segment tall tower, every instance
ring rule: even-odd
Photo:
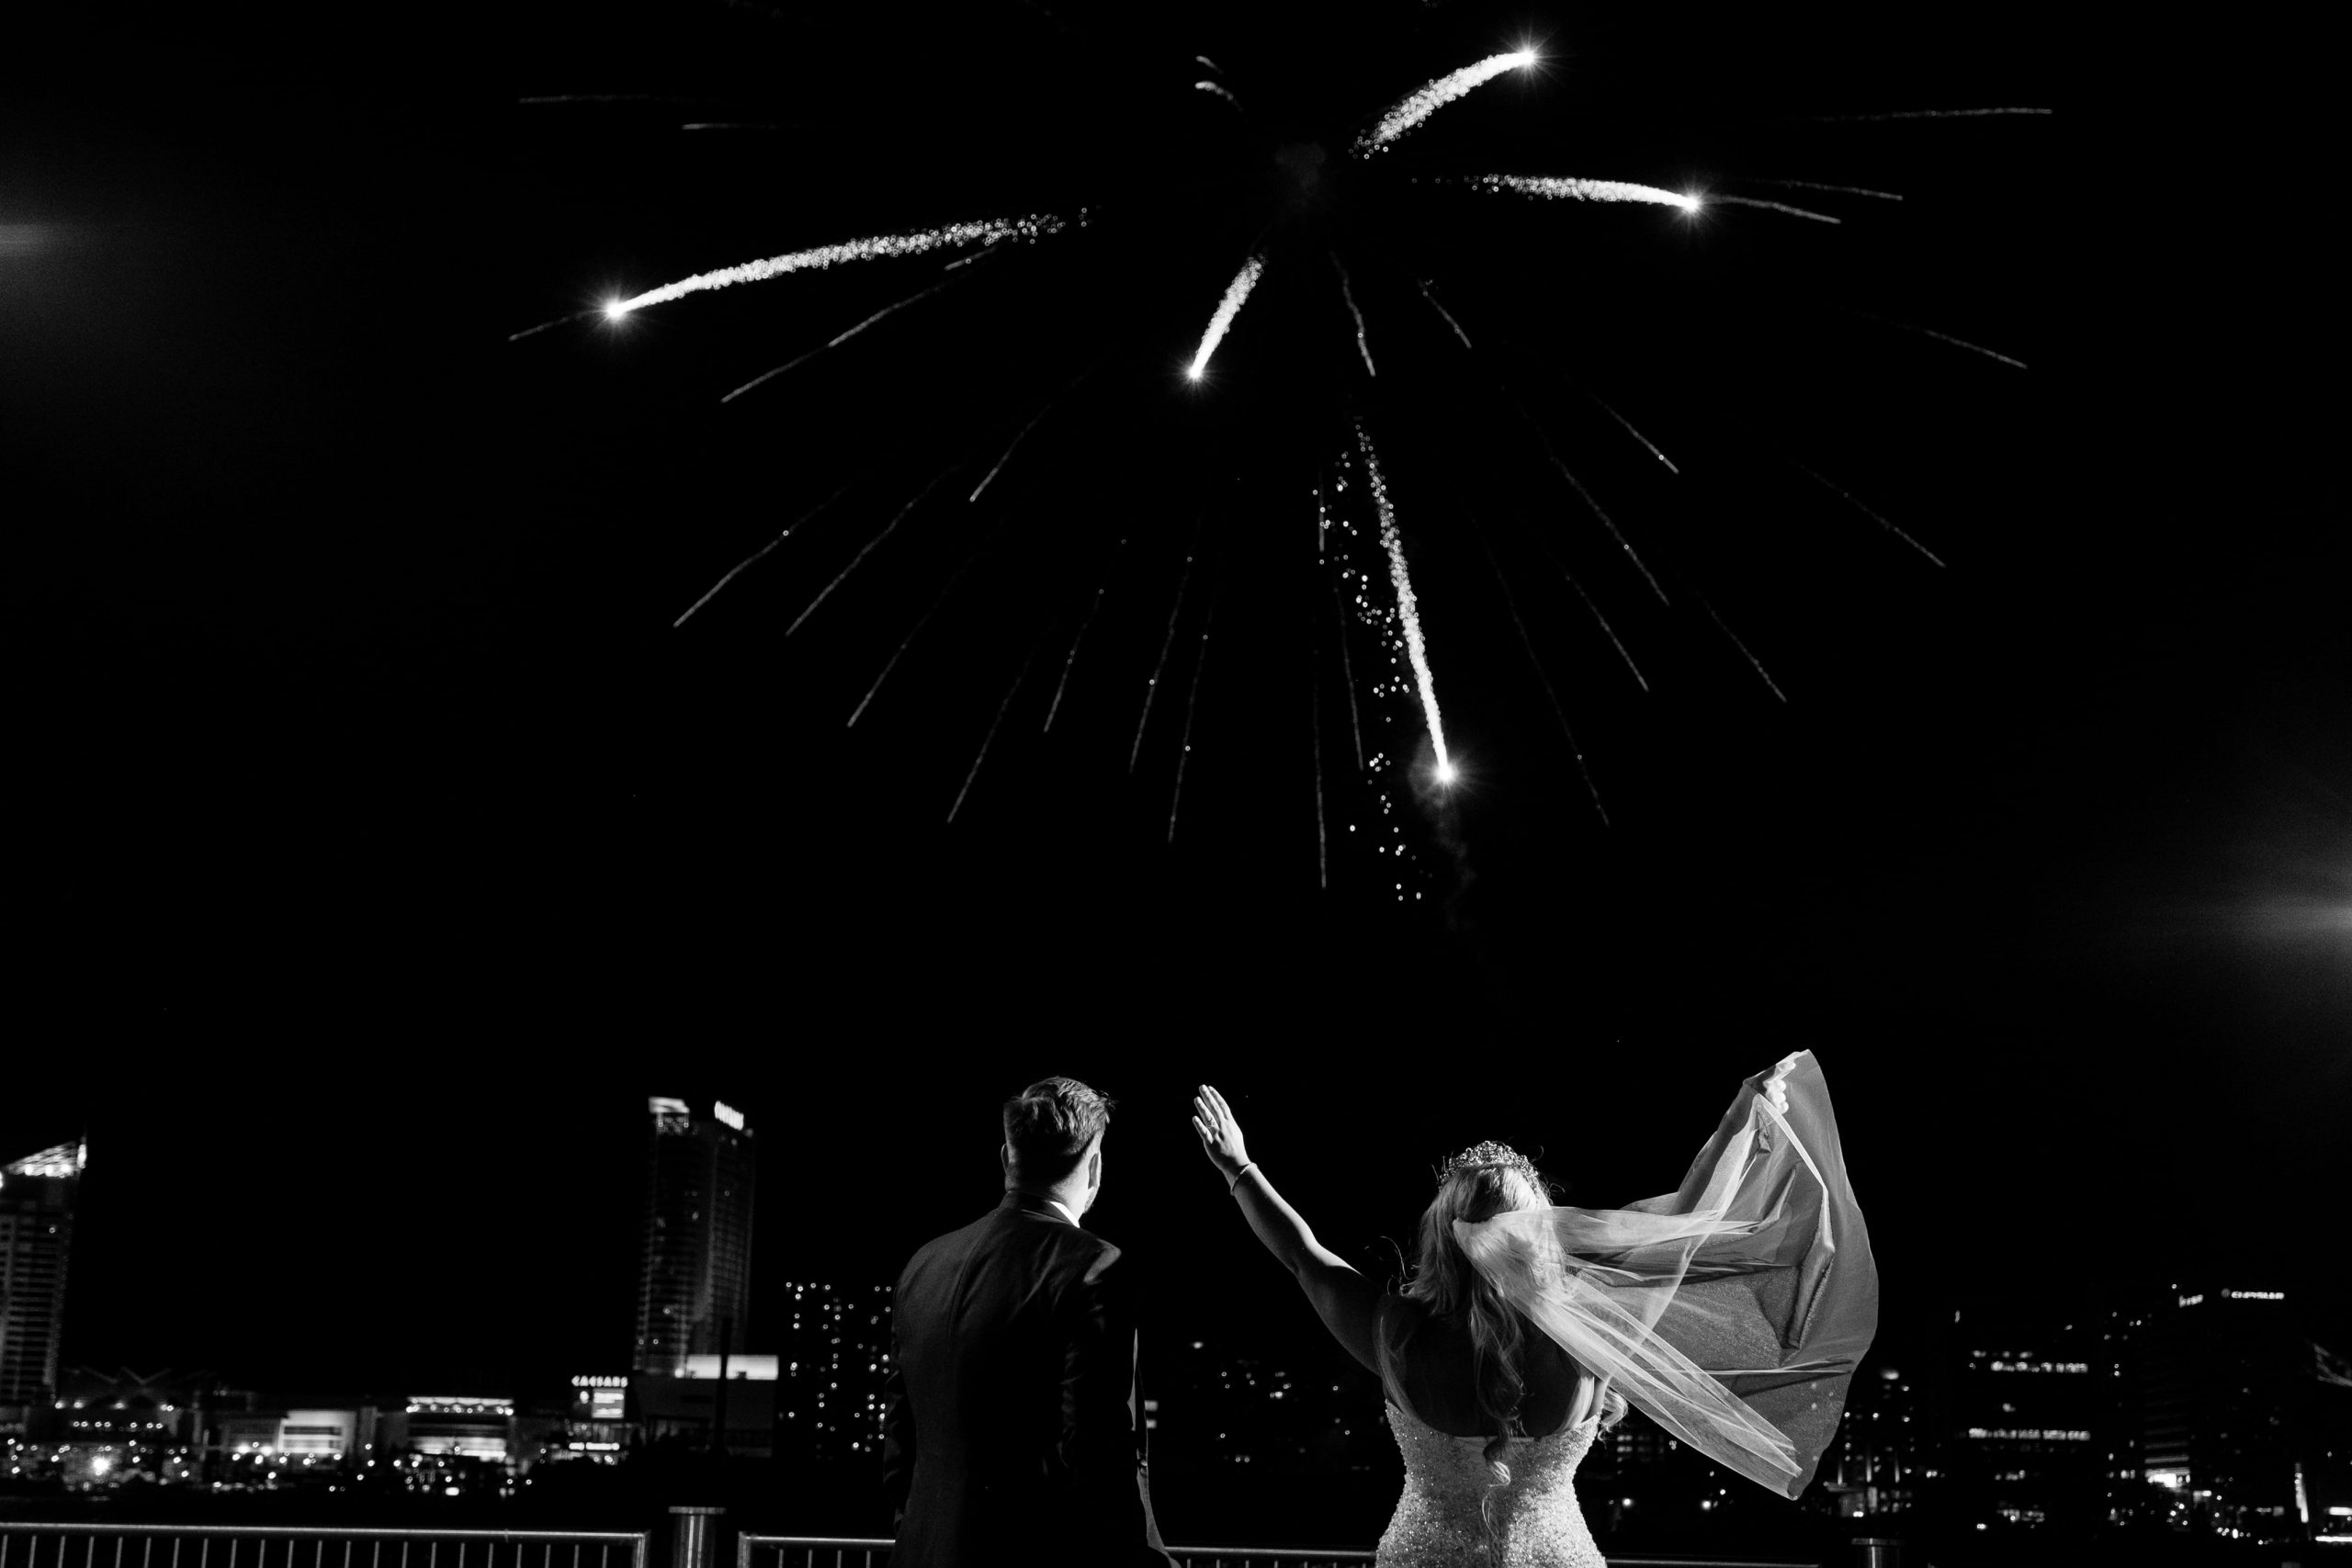
[[[675,1374],[684,1369],[685,1356],[742,1352],[747,1334],[755,1162],[752,1133],[740,1111],[716,1101],[708,1116],[697,1116],[680,1100],[655,1097],[649,1101],[651,1124],[647,1169],[647,1198],[633,1368],[641,1373]]]
[[[59,1373],[59,1348],[75,1194],[86,1156],[85,1144],[61,1144],[0,1167],[0,1408],[28,1406],[52,1399]]]

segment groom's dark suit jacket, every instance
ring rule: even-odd
[[[892,1568],[990,1568],[1013,1563],[1048,1568],[1172,1568],[1152,1517],[1134,1388],[1137,1337],[1135,1285],[1118,1247],[1071,1223],[1046,1199],[1011,1191],[990,1214],[920,1249],[898,1280],[893,1304],[894,1353],[885,1415],[885,1484],[899,1515]]]

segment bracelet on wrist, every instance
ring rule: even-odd
[[[1239,1181],[1250,1170],[1256,1168],[1258,1162],[1252,1160],[1246,1163],[1237,1169],[1228,1183],[1228,1195],[1237,1194]]]

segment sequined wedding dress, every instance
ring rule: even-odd
[[[1606,1568],[1584,1518],[1573,1484],[1574,1474],[1600,1428],[1597,1418],[1536,1438],[1513,1438],[1505,1452],[1511,1483],[1493,1494],[1493,1515],[1500,1558],[1487,1556],[1480,1507],[1495,1479],[1483,1456],[1487,1438],[1445,1435],[1391,1403],[1385,1416],[1398,1441],[1406,1467],[1404,1493],[1376,1551],[1376,1568]]]

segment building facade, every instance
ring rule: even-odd
[[[24,1432],[35,1410],[53,1404],[59,1380],[59,1356],[75,1200],[87,1146],[78,1142],[57,1145],[0,1167],[0,1432]]]
[[[2328,1532],[2352,1515],[2331,1517],[2334,1507],[2352,1507],[2344,1479],[2352,1457],[2352,1378],[2330,1378],[2327,1353],[2308,1338],[2285,1291],[2235,1283],[2175,1285],[2144,1315],[2132,1344],[2141,1396],[2141,1461],[2145,1477],[2177,1528],[2239,1540],[2301,1542]]]
[[[708,1116],[697,1115],[682,1100],[657,1097],[648,1102],[651,1121],[633,1370],[639,1373],[681,1375],[690,1356],[741,1352],[748,1330],[756,1163],[752,1132],[741,1114],[718,1101]]]

